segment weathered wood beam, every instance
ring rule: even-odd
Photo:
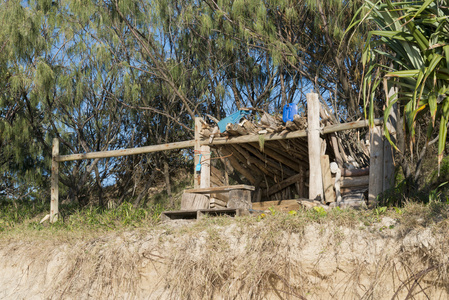
[[[334,184],[332,181],[332,177],[330,167],[329,156],[327,155],[321,155],[321,165],[322,177],[324,194],[326,203],[335,202],[336,200],[336,195],[334,189]]]
[[[202,140],[202,144],[216,145],[226,144],[241,143],[259,142],[259,135],[247,135],[249,136],[227,137],[216,137],[211,144],[209,144],[208,140]],[[347,130],[361,128],[369,126],[369,120],[361,120],[359,121],[339,124],[327,126],[322,129],[321,133],[325,134]],[[284,140],[303,137],[307,137],[307,130],[298,130],[300,131],[295,131],[284,134],[275,133],[271,134],[265,134],[264,138],[265,141],[278,140]],[[378,125],[382,124],[383,120],[381,119],[374,119],[374,125]]]
[[[303,179],[303,174],[300,173],[292,176],[276,184],[269,188],[268,193],[269,197],[270,196],[293,184],[293,183],[298,182]]]
[[[250,169],[255,169],[260,171],[267,176],[273,177],[276,175],[280,177],[281,173],[278,171],[274,169],[270,169],[266,167],[264,163],[257,158],[253,156],[245,149],[241,146],[236,146],[236,149],[239,149],[240,154],[244,156],[247,162],[248,167],[252,168]]]
[[[320,131],[319,108],[320,104],[318,98],[318,94],[314,93],[309,93],[306,95],[307,101],[308,133],[308,139],[309,171],[309,199],[317,200],[324,199],[321,166],[321,144]]]
[[[231,186],[211,187],[207,188],[191,189],[183,191],[186,193],[207,194],[211,193],[228,192],[234,190],[245,190],[254,191],[255,187],[254,186],[246,185],[232,185]]]
[[[299,172],[301,169],[301,165],[307,166],[307,164],[299,159],[286,157],[286,156],[272,149],[267,143],[264,148],[264,153],[276,160],[283,163],[285,165],[290,167],[296,171]],[[256,144],[252,144],[253,146]]]
[[[340,186],[343,188],[353,187],[366,186],[370,183],[370,180],[369,175],[364,175],[366,176],[350,177],[341,177],[340,180]],[[332,178],[332,182],[335,183],[335,178]]]
[[[355,177],[369,175],[369,167],[365,167],[367,168],[354,169],[350,169],[340,168],[342,177]]]
[[[380,126],[376,126],[371,130],[370,143],[370,158],[369,181],[369,189],[368,200],[370,205],[376,205],[378,195],[382,192],[383,184],[383,162],[384,164],[383,155],[383,149],[382,129]]]
[[[222,149],[222,153],[227,156],[230,156],[225,159],[228,159],[236,170],[240,173],[252,184],[256,184],[257,181],[256,180],[252,173],[241,164],[238,162],[237,158],[231,155],[231,151],[230,153],[227,149]]]
[[[265,164],[274,168],[281,172],[281,174],[284,173],[288,175],[286,176],[292,176],[296,173],[290,169],[291,168],[284,166],[283,168],[282,164],[268,157],[261,153],[258,149],[247,143],[248,144],[242,144],[242,147],[249,151],[250,152],[254,155],[261,161]],[[291,165],[291,161],[289,165],[288,163],[287,166]]]
[[[125,156],[141,154],[163,151],[167,150],[180,149],[185,148],[194,147],[195,143],[195,139],[187,141],[171,143],[134,148],[107,151],[91,152],[86,153],[82,154],[60,155],[57,159],[58,162],[70,161],[79,160],[101,158],[105,158]]]
[[[287,212],[293,210],[298,210],[300,209],[300,205],[298,204],[298,200],[278,200],[274,201],[253,202],[251,207],[255,210],[268,210],[269,208],[273,208],[277,211],[285,211]]]
[[[53,223],[58,220],[59,208],[59,163],[57,159],[59,155],[59,141],[56,137],[53,140],[52,152],[51,175],[51,193],[50,216],[50,222]]]
[[[59,162],[79,160],[90,159],[116,157],[133,155],[149,153],[170,150],[188,148],[195,146],[195,140],[190,140],[186,141],[141,147],[116,150],[92,152],[78,154],[60,155],[55,160]],[[208,139],[200,139],[200,145],[219,145],[245,143],[255,142],[259,142],[259,135],[247,135],[249,136],[227,137],[216,137],[211,144]],[[369,126],[368,121],[364,120],[360,121],[333,125],[325,127],[322,131],[323,134],[365,127]],[[282,134],[265,134],[265,141],[295,139],[293,138],[307,137],[307,130],[301,130]],[[379,125],[383,123],[381,119],[374,120],[374,125]]]

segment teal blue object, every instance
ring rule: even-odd
[[[196,166],[196,167],[195,171],[197,172],[201,172],[201,162],[202,154],[199,154],[199,162]]]
[[[250,112],[246,110],[240,110],[223,119],[218,122],[218,126],[221,133],[222,132],[226,131],[226,126],[229,122],[230,123],[234,124],[239,122],[241,118],[242,118],[247,115],[251,113]]]

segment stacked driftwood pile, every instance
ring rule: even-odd
[[[307,131],[307,116],[295,115],[292,121],[283,122],[281,118],[264,112],[258,112],[257,121],[254,115],[243,119],[237,124],[228,123],[225,132],[219,132],[218,127],[214,124],[203,123],[201,133],[202,139],[208,139],[213,153],[211,171],[211,182],[212,186],[228,185],[234,171],[242,175],[239,179],[234,175],[233,180],[253,185],[256,189],[253,195],[253,202],[275,200],[308,198],[308,172],[309,168],[308,155],[308,144],[306,135],[296,138],[265,141],[264,137],[273,134],[283,135],[292,132]],[[368,183],[366,166],[369,162],[367,153],[363,151],[368,149],[357,131],[350,137],[345,134],[335,133],[323,136],[322,154],[327,154],[329,160],[338,164],[342,176],[340,180],[340,191],[343,196],[359,191],[366,191]],[[222,144],[213,144],[214,138],[221,137],[233,138],[248,135],[258,135],[258,142],[249,142]],[[337,123],[336,119],[323,108],[321,112],[321,127]],[[336,193],[333,199],[321,199],[325,202],[330,203],[338,200]],[[223,203],[216,201],[213,205],[219,207]],[[330,175],[334,178],[332,184],[334,186],[336,174]],[[359,137],[358,143],[352,139]]]

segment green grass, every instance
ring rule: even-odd
[[[166,208],[160,204],[153,205],[148,208],[133,208],[132,203],[124,203],[116,208],[110,209],[102,209],[98,207],[88,207],[80,208],[73,205],[61,205],[60,211],[64,212],[57,222],[49,225],[48,221],[41,224],[40,220],[48,213],[49,203],[36,203],[28,201],[13,203],[1,203],[0,218],[0,232],[6,232],[11,233],[15,232],[48,231],[64,231],[69,232],[78,231],[107,232],[105,231],[128,229],[132,228],[153,226],[158,223],[161,212]]]
[[[48,213],[49,203],[33,201],[1,201],[0,206],[0,231],[4,235],[24,234],[26,235],[56,233],[78,235],[101,234],[111,231],[129,230],[153,227],[160,223],[161,212],[168,209],[168,201],[149,204],[144,208],[134,208],[131,203],[126,202],[115,208],[109,209],[90,206],[81,208],[74,205],[61,205],[60,209],[61,215],[58,221],[52,224],[45,222],[41,225],[40,220]],[[275,231],[284,230],[294,232],[301,232],[309,223],[314,223],[353,228],[370,228],[377,223],[381,222],[383,217],[387,216],[397,220],[400,227],[407,231],[419,226],[432,226],[436,224],[443,228],[449,228],[449,201],[443,201],[443,197],[434,198],[426,204],[410,201],[402,207],[379,206],[370,210],[336,209],[326,210],[321,208],[295,211],[288,213],[279,212],[273,209],[263,214],[254,214],[250,216],[238,218],[214,217],[207,217],[184,229],[196,231],[213,226],[227,226],[235,222],[237,226],[259,226],[263,225],[265,229]]]
[[[47,211],[49,207],[49,204],[43,202],[35,201],[0,201],[0,232],[7,230],[10,230],[16,227],[29,222],[33,222],[33,219]]]

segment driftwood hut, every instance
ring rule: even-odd
[[[165,218],[196,218],[204,214],[225,214],[238,215],[253,210],[263,210],[269,207],[283,210],[298,209],[300,205],[307,206],[360,206],[376,204],[378,195],[390,188],[394,171],[392,149],[382,134],[380,119],[371,124],[364,120],[341,124],[320,102],[317,94],[311,93],[307,96],[307,113],[295,115],[284,123],[279,117],[270,115],[258,109],[242,109],[242,116],[227,122],[216,120],[218,124],[207,122],[199,117],[195,119],[195,136],[194,140],[135,148],[64,155],[59,155],[59,140],[54,137],[52,155],[50,222],[57,221],[59,212],[59,164],[68,161],[114,157],[185,148],[194,147],[195,171],[194,189],[186,190],[183,196],[181,206],[182,211],[163,214]],[[393,114],[386,125],[394,136],[395,121]],[[250,110],[258,114],[249,114]]]
[[[324,105],[319,102],[317,94],[307,94],[308,104],[307,113],[294,115],[291,121],[283,122],[281,116],[274,116],[260,110],[244,109],[254,112],[224,126],[221,131],[216,123],[197,118],[195,128],[195,188],[186,192],[183,197],[183,209],[213,209],[240,208],[265,209],[271,206],[284,210],[296,209],[301,205],[308,206],[322,205],[333,206],[362,206],[375,203],[377,195],[389,187],[386,181],[390,181],[392,167],[387,166],[388,162],[392,163],[391,150],[381,134],[379,119],[375,121],[376,126],[370,130],[366,120],[349,123],[340,124]]]

